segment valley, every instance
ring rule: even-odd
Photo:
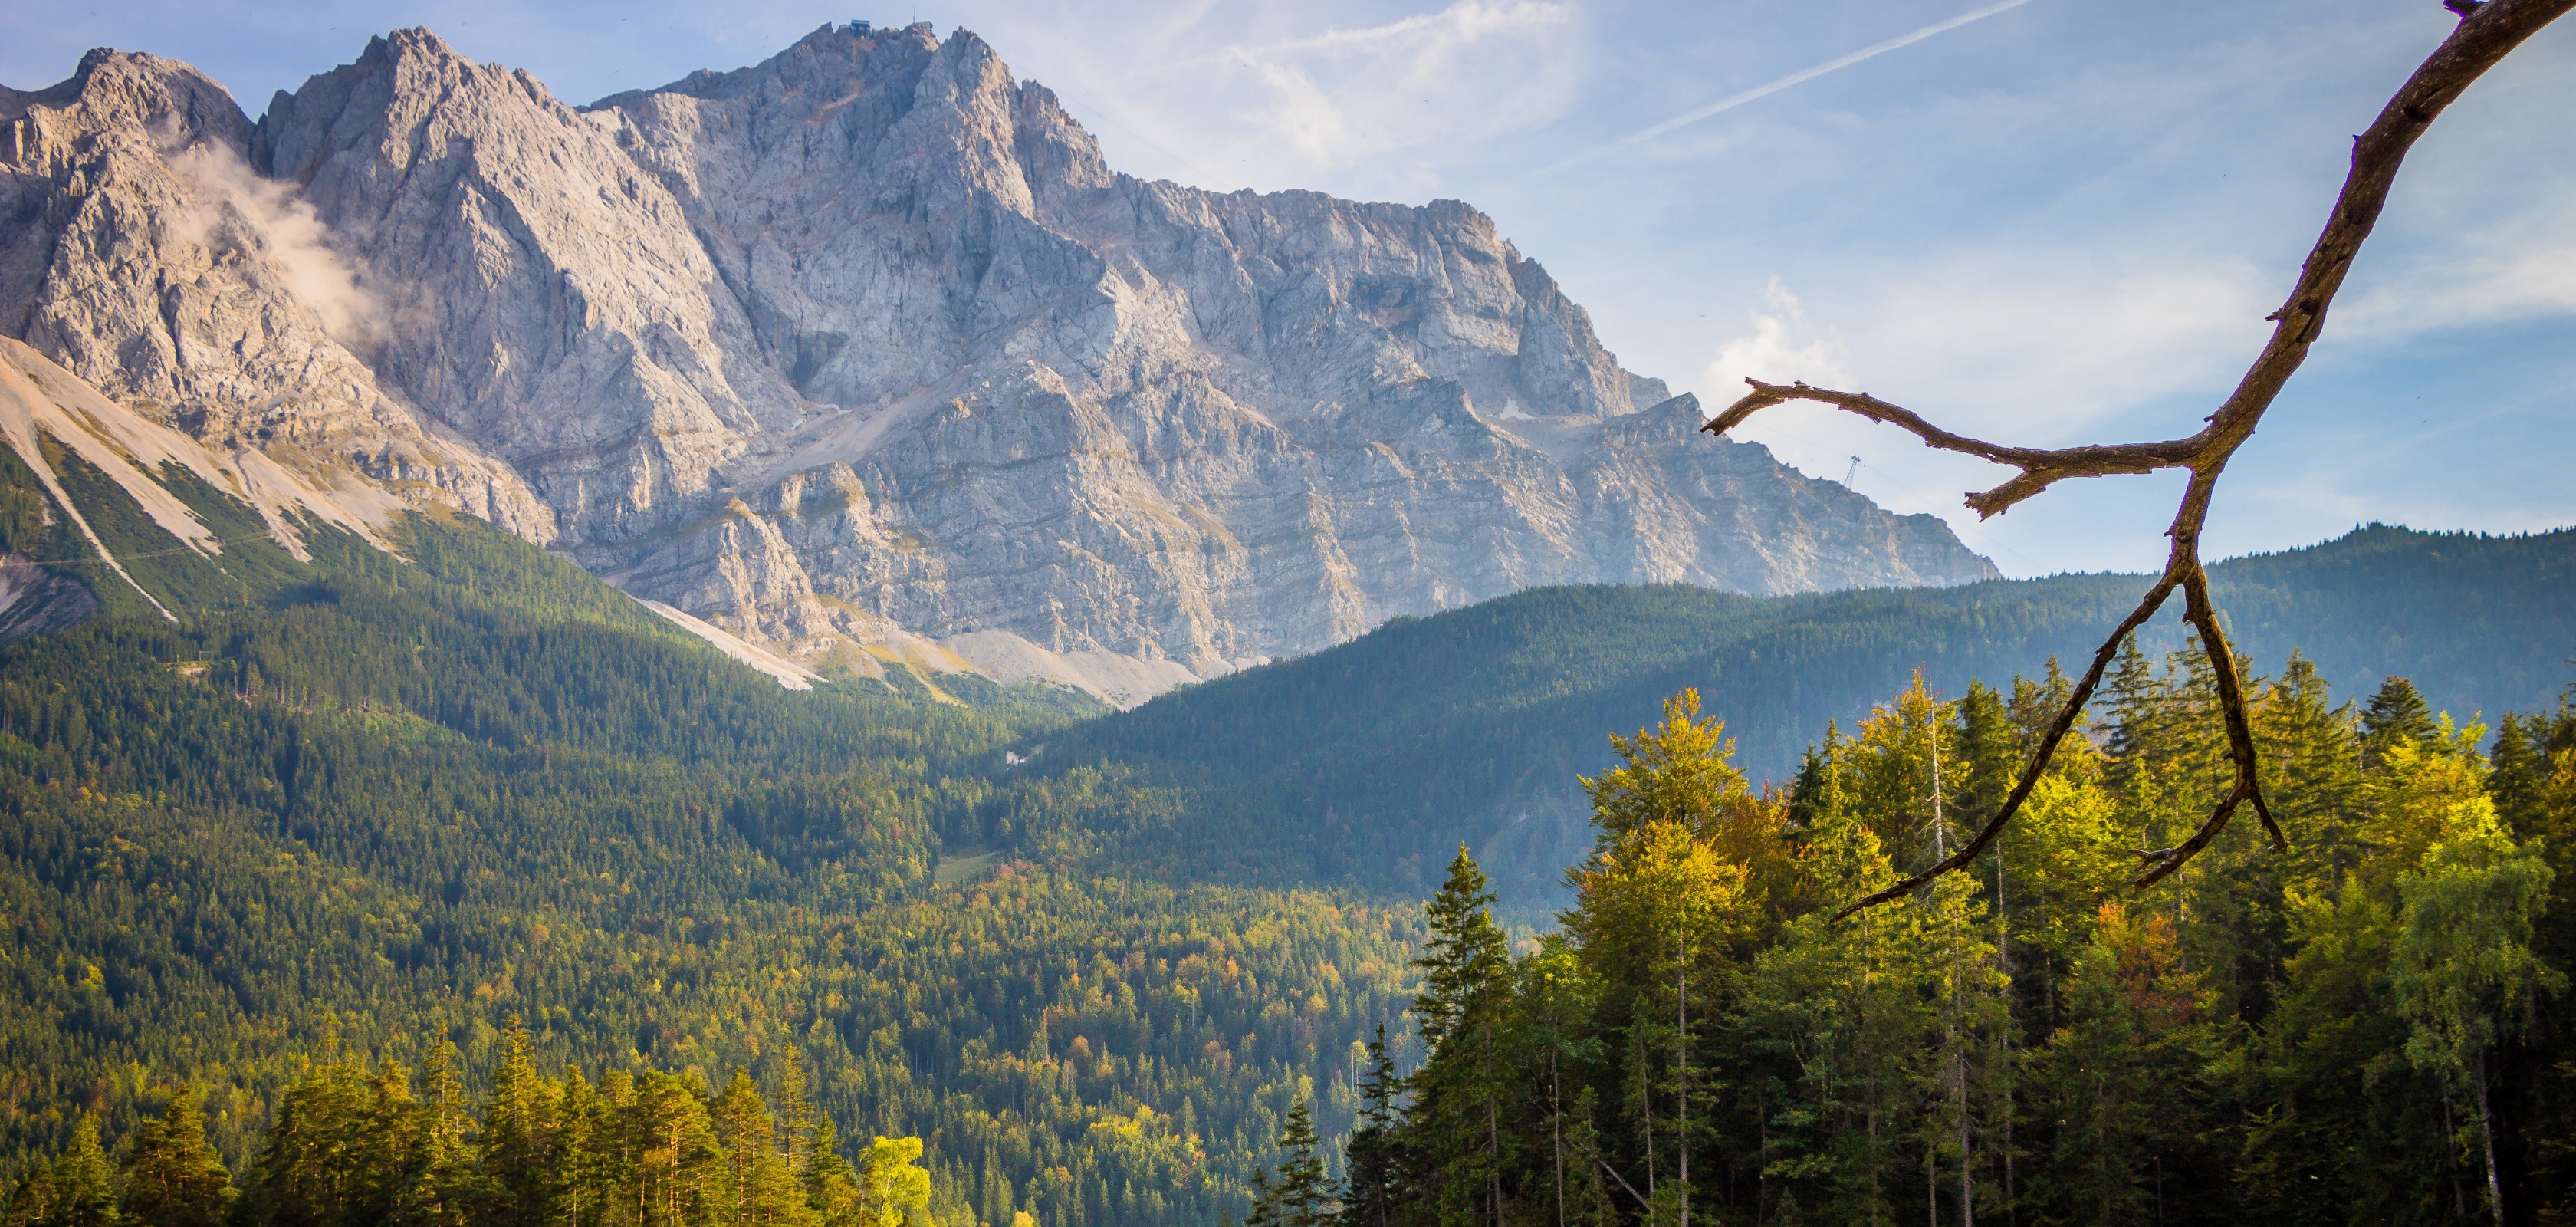
[[[56,85],[0,91],[0,1104],[0,1226],[1421,1227],[1737,1223],[2559,1222],[2576,1211],[2568,968],[2576,959],[2576,528],[2494,535],[2383,525],[2207,568],[2233,680],[2170,607],[2122,641],[2088,704],[2069,685],[2155,576],[2094,572],[2009,580],[1933,515],[1898,513],[1746,444],[1702,429],[1717,406],[1624,365],[1558,280],[1474,205],[1206,189],[1119,172],[1061,100],[971,31],[833,21],[752,64],[570,104],[530,71],[475,61],[428,28],[393,29],[250,114],[221,81],[178,59],[101,47]]]

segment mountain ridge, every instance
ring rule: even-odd
[[[2009,692],[2015,675],[2040,676],[2052,656],[2079,670],[2153,577],[2102,572],[1948,587],[1754,598],[1675,585],[1534,588],[1461,610],[1392,622],[1349,644],[1187,688],[1048,736],[1038,758],[1049,773],[1114,763],[1154,773],[1263,816],[1175,843],[1174,859],[1192,872],[1428,892],[1461,842],[1473,846],[1515,916],[1535,921],[1565,902],[1560,873],[1589,847],[1587,804],[1576,780],[1613,764],[1605,734],[1652,724],[1664,699],[1690,686],[1734,744],[1734,761],[1752,780],[1786,786],[1831,720],[1848,732],[1920,670],[1934,691],[1956,700],[1974,679]],[[2576,626],[2576,529],[2501,537],[2366,526],[2328,543],[2211,564],[2213,593],[2237,654],[2258,677],[2279,674],[2292,651],[2302,652],[2342,699],[2365,697],[2389,674],[2409,676],[2430,704],[2462,721],[2549,710],[2571,679],[2561,655]],[[2178,614],[2169,610],[2138,635],[2151,659],[2188,645]]]
[[[1678,581],[1760,592],[1972,580],[1996,573],[1931,517],[1901,517],[1779,465],[1762,449],[1697,434],[1698,402],[1624,369],[1550,276],[1464,203],[1360,204],[1309,192],[1219,194],[1117,174],[1044,85],[1019,81],[976,35],[830,24],[759,64],[570,107],[527,72],[470,63],[425,29],[372,38],[356,60],[278,94],[254,125],[211,80],[174,60],[100,51],[64,86],[9,97],[5,206],[43,221],[0,249],[0,326],[122,403],[216,447],[249,446],[492,519],[635,592],[773,650],[858,667],[1026,669],[1123,696],[1341,642],[1379,623],[1549,582]]]

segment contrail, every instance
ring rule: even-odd
[[[1851,65],[2027,3],[2032,0],[2002,0],[1808,68],[1720,100],[1615,141],[1586,150],[1543,170],[1541,174],[1552,174],[1604,154],[1644,142],[1668,132]]]

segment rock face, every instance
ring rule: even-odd
[[[290,192],[248,171],[252,127],[221,87],[184,64],[151,56],[93,51],[73,78],[41,93],[0,92],[0,259],[0,335],[17,338],[146,418],[180,427],[220,453],[255,448],[324,482],[359,473],[419,501],[461,507],[542,543],[556,536],[555,515],[515,474],[387,388],[366,359],[387,324],[345,258],[324,244],[322,226]]]
[[[1545,583],[1679,581],[1750,592],[1968,582],[1997,574],[1930,517],[1894,517],[1837,485],[1804,479],[1753,447],[1698,434],[1698,404],[1619,366],[1578,306],[1466,204],[1363,205],[1306,192],[1218,194],[1116,174],[1043,86],[1019,82],[973,34],[826,26],[762,65],[571,108],[526,74],[469,63],[425,30],[396,31],[247,122],[212,83],[174,62],[96,52],[64,86],[1,98],[14,216],[43,216],[42,233],[0,237],[0,330],[188,429],[398,476],[560,548],[620,585],[748,638],[807,652],[920,639],[1023,675],[1093,675],[1047,660],[1135,658],[1126,686],[1164,685],[1346,640],[1378,623]],[[266,227],[193,223],[227,189]]]

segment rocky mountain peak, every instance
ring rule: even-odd
[[[1544,583],[1660,580],[1765,592],[1987,578],[1994,571],[1929,518],[1893,518],[1847,490],[1788,472],[1762,450],[1697,434],[1697,403],[1619,365],[1582,307],[1470,205],[1358,203],[1307,191],[1219,193],[1116,173],[1059,100],[970,32],[824,26],[762,63],[566,107],[529,74],[470,62],[428,30],[398,30],[276,100],[254,128],[192,69],[139,69],[93,126],[139,138],[170,124],[234,152],[272,220],[207,243],[189,237],[207,191],[160,147],[116,178],[115,213],[9,246],[14,334],[123,401],[216,406],[164,415],[257,447],[402,420],[453,470],[491,474],[486,509],[633,591],[754,642],[873,669],[881,659],[1152,688],[1342,641],[1380,622]],[[218,343],[255,314],[300,346],[301,366],[232,356]],[[144,309],[177,284],[229,304],[172,329]],[[77,239],[82,272],[126,258],[134,284],[103,300],[56,257]],[[53,177],[9,180],[30,207],[79,213],[81,196]],[[374,476],[390,463],[341,439],[327,449]],[[99,61],[76,94],[127,70]],[[34,94],[0,103],[50,117]]]

